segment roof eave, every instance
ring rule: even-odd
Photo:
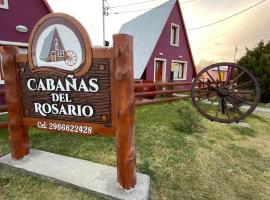
[[[52,13],[53,13],[53,11],[47,0],[43,0],[44,3],[48,10]]]

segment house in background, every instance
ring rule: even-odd
[[[132,35],[134,40],[134,75],[135,79],[141,79],[156,82],[166,82],[170,81],[191,82],[196,75],[196,71],[185,25],[179,2],[176,0],[171,0],[163,4],[124,24],[119,31],[120,33]]]
[[[20,52],[27,52],[28,42],[32,30],[37,22],[44,16],[52,12],[52,10],[46,0],[0,0],[0,28],[1,26],[0,35],[0,46],[10,45],[19,47]],[[0,50],[0,89],[4,87],[4,77],[2,65],[2,56]],[[3,102],[3,98],[2,100],[0,96],[0,106]]]
[[[232,74],[228,72],[228,67],[226,66],[220,66],[219,69],[217,67],[213,68],[210,71],[209,69],[209,74],[211,75],[213,79],[219,81],[221,78],[221,81],[226,81],[229,74]],[[209,81],[207,80],[211,81],[210,77],[205,72],[202,76],[203,81]],[[197,70],[199,72],[205,68],[206,67],[198,67]]]

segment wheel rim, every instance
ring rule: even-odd
[[[227,123],[238,122],[246,117],[252,113],[256,107],[259,101],[260,97],[260,93],[259,84],[255,76],[251,73],[245,68],[237,64],[233,63],[218,63],[207,67],[202,70],[195,78],[192,85],[191,95],[193,104],[197,109],[200,113],[210,120],[219,122],[223,123]],[[216,72],[216,76],[212,75]]]
[[[74,66],[75,65],[77,61],[77,57],[75,53],[75,52],[69,50],[69,51],[66,52],[65,59],[64,58],[65,63],[69,66]]]

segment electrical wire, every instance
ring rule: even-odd
[[[146,10],[150,10],[154,8],[155,8],[157,7],[152,7],[150,8],[146,8],[142,9],[132,10],[117,12],[111,12],[108,14],[122,14],[126,13],[137,12]],[[109,7],[112,8],[125,7],[129,6],[134,5],[145,3],[153,1],[157,1],[155,0],[147,0],[149,1],[145,1],[136,3],[128,4],[117,6]],[[188,1],[180,2],[180,4],[185,4],[193,2],[198,0],[190,0]]]
[[[117,8],[130,6],[135,5],[142,4],[154,1],[158,1],[156,0],[147,0],[149,1],[144,1],[140,2],[127,4],[115,6],[110,7],[112,8]]]
[[[122,14],[126,13],[137,12],[146,10],[150,10],[154,8],[146,8],[144,9],[133,10],[118,12],[111,12],[108,14]]]
[[[190,31],[196,30],[208,27],[222,22],[232,18],[245,12],[261,4],[267,0],[263,0],[251,6],[236,13],[232,15],[217,21],[212,23],[197,27],[193,28],[190,28],[186,30]]]

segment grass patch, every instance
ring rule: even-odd
[[[212,122],[198,115],[189,102],[179,102],[175,103],[141,107],[136,110],[136,130],[137,164],[138,171],[151,175],[152,199],[158,200],[177,199],[269,199],[270,191],[270,118],[262,115],[253,115],[245,120],[252,128],[234,127],[224,124]],[[30,129],[32,148],[38,149],[110,165],[115,165],[115,139],[97,136],[89,137],[51,133],[34,129]],[[92,194],[85,193],[74,189],[47,182],[21,173],[0,168],[0,199],[38,199],[102,199]],[[0,156],[9,152],[8,135],[6,130],[1,130],[0,139]]]

